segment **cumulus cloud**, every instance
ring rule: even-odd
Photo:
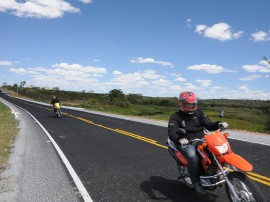
[[[168,67],[173,68],[174,66],[171,62],[159,61],[152,58],[148,58],[138,57],[140,58],[131,59],[130,61],[131,63],[144,64],[155,64]]]
[[[264,61],[259,62],[259,64],[249,65],[243,65],[242,68],[243,69],[248,72],[254,72],[269,73],[270,71],[270,65],[267,61],[263,60]]]
[[[201,86],[207,88],[205,87],[209,87],[211,85],[212,81],[210,80],[202,80],[199,79],[195,81],[199,83],[200,83]]]
[[[270,39],[270,34],[262,31],[259,31],[254,33],[250,36],[252,36],[252,40],[256,41],[254,42],[263,41],[269,41]]]
[[[0,61],[0,66],[12,66],[14,64],[10,61]]]
[[[161,75],[157,74],[155,70],[147,69],[142,73],[142,74],[144,78],[149,79],[158,79],[162,77]]]
[[[80,9],[73,6],[71,4],[64,0],[30,0],[26,1],[10,0],[2,0],[4,1],[0,1],[0,12],[10,12],[10,13],[19,17],[23,17],[42,18],[56,18],[63,17],[64,13],[79,13]],[[81,2],[86,3],[91,3],[91,1],[89,0],[81,0]]]
[[[31,68],[11,68],[10,71],[17,74],[22,75],[27,75],[31,77],[33,82],[32,85],[39,86],[48,86],[52,87],[56,86],[60,87],[64,89],[74,90],[83,89],[89,86],[101,86],[97,78],[101,77],[108,72],[106,69],[102,67],[84,66],[79,64],[57,63],[53,65],[52,64],[52,68],[37,67]]]
[[[231,40],[240,38],[244,32],[243,31],[233,32],[230,25],[226,23],[219,23],[209,27],[206,25],[197,25],[196,28],[195,32],[204,36],[205,37],[218,40],[223,41]]]
[[[249,76],[245,77],[239,79],[242,81],[249,81],[253,80],[264,77],[261,75],[250,75],[252,76]]]
[[[107,70],[105,68],[101,67],[87,66],[83,66],[79,64],[75,64],[61,63],[57,63],[53,65],[52,66],[52,67],[62,69],[60,70],[73,71],[88,73],[103,74],[107,73]]]
[[[222,67],[217,65],[205,64],[199,64],[201,65],[197,65],[189,66],[186,68],[189,70],[198,70],[196,71],[200,70],[205,71],[206,73],[217,74],[215,73],[228,72],[233,72],[232,70],[228,70]]]
[[[174,80],[178,82],[182,82],[186,81],[186,79],[182,77],[178,77]]]
[[[32,75],[39,74],[35,71],[33,71],[29,69],[19,68],[11,68],[10,71],[17,74],[26,75],[24,74]]]
[[[113,75],[122,75],[122,72],[115,70],[117,71],[113,71]]]
[[[94,2],[91,0],[78,0],[83,3],[88,4]]]

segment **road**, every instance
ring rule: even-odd
[[[68,109],[63,109],[65,115],[62,119],[54,117],[50,107],[16,99],[4,96],[5,99],[29,111],[46,129],[63,152],[80,179],[93,201],[155,201],[159,200],[168,201],[212,201],[221,202],[228,201],[227,197],[223,188],[219,188],[214,191],[209,193],[206,198],[202,198],[193,191],[189,189],[182,183],[176,180],[178,176],[175,162],[170,156],[166,149],[167,128],[159,126],[89,113]],[[270,172],[269,167],[270,155],[270,147],[266,145],[250,143],[231,139],[230,142],[233,151],[246,158],[254,165],[254,170],[250,176],[260,188],[268,201],[270,201]]]

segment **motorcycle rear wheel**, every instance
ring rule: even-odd
[[[177,162],[177,166],[180,176],[187,187],[194,189],[192,188],[194,188],[194,184],[192,182],[190,177],[188,176],[189,172],[187,168],[188,167],[185,167],[181,165],[178,163]]]
[[[235,190],[238,196],[241,200],[239,201],[244,202],[263,202],[265,201],[263,196],[260,190],[255,183],[252,182],[244,173],[238,172],[232,172],[228,174],[228,178],[234,187]],[[226,185],[226,192],[230,201],[232,202],[236,202],[237,200],[233,195],[227,184]]]

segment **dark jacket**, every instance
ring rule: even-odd
[[[60,101],[56,98],[57,99],[52,99],[50,103],[50,104],[54,105],[56,103],[60,103]]]
[[[170,116],[169,122],[168,125],[168,135],[170,139],[171,140],[175,143],[179,143],[179,139],[182,138],[192,139],[195,138],[201,138],[204,136],[203,127],[211,131],[219,129],[219,121],[215,122],[212,122],[209,118],[205,116],[202,110],[198,108],[193,114],[187,114],[180,110]],[[181,130],[180,128],[185,129],[186,133]]]

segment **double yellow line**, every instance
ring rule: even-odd
[[[94,122],[84,118],[80,117],[77,117],[66,113],[64,114],[71,117],[82,121],[96,126],[99,127],[112,131],[119,133],[123,135],[131,137],[148,143],[162,148],[167,149],[167,146],[159,144],[157,141],[152,139],[141,136],[137,134],[131,133],[123,130],[110,128],[99,124],[94,123]],[[259,182],[268,186],[270,186],[270,178],[255,173],[249,172],[247,174],[249,178],[255,181]]]
[[[162,148],[167,149],[167,146],[159,144],[157,141],[143,136],[118,129],[115,129],[104,126],[100,124],[94,123],[94,122],[84,118],[72,115],[67,113],[62,113],[67,116],[68,116],[95,126],[103,128],[108,130],[113,131],[120,134],[134,138],[148,143]],[[248,177],[253,180],[268,186],[270,186],[270,178],[269,178],[265,176],[250,172],[247,172]],[[29,102],[24,102],[25,103],[29,105],[30,105],[45,109],[50,110],[50,109],[40,106],[32,104],[27,103]],[[23,102],[23,101],[20,100],[20,102]]]

